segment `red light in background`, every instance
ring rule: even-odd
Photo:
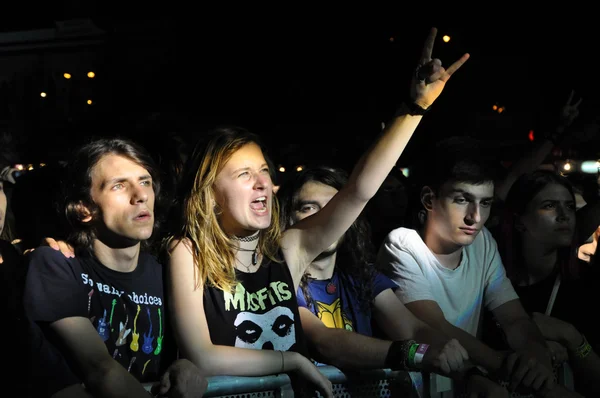
[[[529,141],[533,142],[535,138],[534,135],[534,131],[532,130],[530,130],[528,136]]]

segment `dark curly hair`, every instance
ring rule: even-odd
[[[354,283],[346,283],[351,292],[357,299],[361,311],[370,315],[374,280],[376,273],[374,264],[375,252],[372,241],[370,226],[362,213],[355,221],[345,234],[337,250],[336,269],[341,271],[340,278],[344,280],[349,279]],[[289,228],[293,213],[298,207],[298,193],[305,184],[311,181],[315,181],[333,187],[339,191],[348,181],[348,175],[344,170],[322,166],[305,169],[291,179],[284,182],[277,193],[280,204],[282,217],[280,219],[282,229]],[[305,273],[302,278],[300,286],[308,304],[309,308],[314,305],[312,298],[307,288],[309,274]]]

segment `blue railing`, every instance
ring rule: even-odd
[[[378,397],[402,397],[417,398],[421,396],[412,384],[410,376],[407,372],[393,371],[389,369],[371,370],[356,372],[344,372],[332,366],[320,366],[318,370],[333,383],[334,397],[367,397],[371,398]],[[283,398],[294,397],[290,379],[286,374],[275,376],[247,377],[213,376],[208,379],[208,388],[203,397],[249,398],[254,397],[279,397]],[[147,384],[145,389],[150,390],[151,385]],[[314,395],[319,398],[319,393]]]
[[[396,371],[388,369],[353,371],[343,371],[331,366],[319,366],[320,372],[332,382],[334,396],[340,398],[362,398],[391,397],[422,398],[455,398],[455,392],[450,379],[437,375],[425,373]],[[208,377],[208,387],[203,397],[212,398],[265,398],[269,397],[280,398],[293,398],[294,394],[289,376],[282,374],[276,376],[248,377],[216,376]],[[559,383],[569,389],[573,388],[572,374],[569,366],[566,364],[556,369]],[[150,392],[151,384],[146,384],[145,388]],[[318,393],[314,397],[321,397]]]

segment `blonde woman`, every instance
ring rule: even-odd
[[[468,58],[466,54],[447,69],[442,68],[440,60],[430,58],[437,30],[432,29],[424,48],[419,65],[412,82],[410,98],[372,146],[357,163],[347,185],[341,189],[321,211],[299,222],[282,233],[279,229],[279,210],[267,161],[258,137],[240,128],[218,128],[194,150],[183,186],[181,224],[175,234],[167,239],[170,311],[181,354],[210,375],[256,376],[295,372],[313,384],[326,396],[332,396],[331,384],[307,358],[308,352],[295,294],[306,268],[321,252],[341,238],[376,192],[400,156],[426,111],[440,94],[449,78]],[[350,332],[323,328],[331,333],[312,332],[311,322],[310,344],[325,361],[340,367],[384,367],[397,363],[407,364],[400,345],[382,341],[376,353],[367,352],[356,344],[348,351]],[[453,364],[448,369],[455,371],[463,369],[463,348],[452,345],[439,352],[429,352],[430,363],[442,361]]]

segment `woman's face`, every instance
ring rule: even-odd
[[[555,249],[571,245],[575,228],[575,215],[576,207],[575,200],[567,188],[559,184],[551,183],[542,189],[527,205],[524,213],[520,218],[520,224],[523,229],[523,238],[530,239],[538,242],[550,249]]]
[[[273,184],[270,177],[268,165],[259,146],[253,143],[249,143],[234,153],[217,176],[215,183],[215,199],[220,209],[219,220],[226,233],[238,236],[248,236],[259,230],[268,228],[271,223]]]

